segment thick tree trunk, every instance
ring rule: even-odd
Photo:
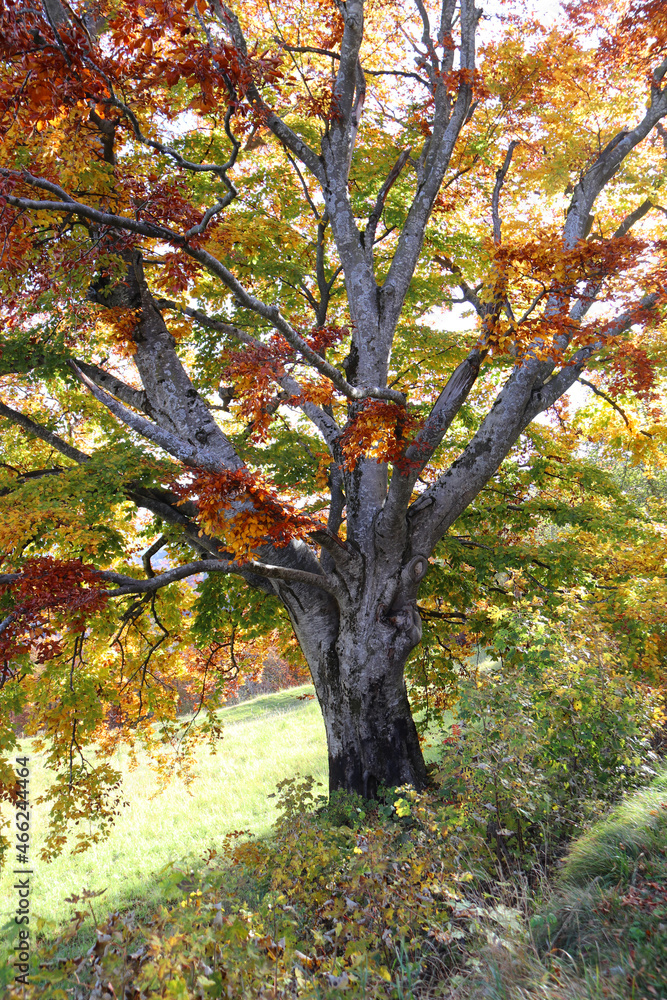
[[[391,676],[391,671],[380,672],[376,667],[359,676],[358,686],[342,686],[340,700],[322,704],[328,745],[330,791],[341,789],[357,792],[367,798],[375,798],[380,786],[388,787],[409,784],[421,789],[426,784],[426,770],[403,679]]]
[[[328,746],[330,791],[341,789],[356,792],[367,798],[375,797],[380,786],[389,787],[406,784],[422,789],[426,782],[426,770],[414,721],[410,710],[404,677],[404,668],[408,655],[421,638],[421,625],[414,601],[405,601],[397,608],[385,609],[380,603],[370,615],[362,607],[341,616],[336,639],[313,673],[325,724]]]

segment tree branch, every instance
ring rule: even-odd
[[[244,63],[250,78],[247,88],[247,93],[251,102],[259,112],[263,121],[271,131],[311,172],[319,181],[323,182],[323,174],[320,160],[316,153],[266,104],[252,78],[252,69],[248,57],[247,44],[237,17],[229,6],[219,0],[211,0],[211,6],[221,26],[236,48],[238,56]]]
[[[104,390],[99,388],[72,360],[69,365],[82,383],[88,388],[92,395],[123,423],[143,437],[162,448],[185,465],[204,468],[214,471],[219,471],[227,466],[222,465],[217,457],[210,455],[207,449],[199,450],[176,435],[134,413]]]
[[[147,577],[152,578],[156,575],[152,567],[151,561],[152,557],[167,543],[167,537],[161,534],[142,555],[142,563]]]
[[[464,300],[471,304],[481,319],[486,315],[487,309],[486,304],[482,303],[474,289],[471,288],[465,280],[461,268],[445,255],[435,254],[433,258],[435,262],[444,266],[456,277],[458,285],[462,292]]]
[[[499,246],[501,242],[501,221],[499,211],[499,197],[506,176],[510,166],[514,150],[519,143],[518,140],[512,140],[509,145],[503,164],[496,172],[496,179],[492,199],[492,210],[494,241]]]
[[[265,304],[249,293],[226,267],[206,250],[200,248],[184,247],[185,252],[201,263],[212,273],[220,277],[228,288],[232,291],[241,305],[266,319],[309,364],[330,380],[337,389],[350,400],[359,401],[369,398],[388,399],[403,405],[406,400],[402,393],[380,386],[358,388],[350,384],[335,366],[331,365],[307,344],[282,315],[278,307]]]
[[[606,393],[589,381],[580,376],[578,380],[581,384],[591,389],[595,394],[603,399],[619,413],[625,423],[626,427],[630,426],[627,416],[622,408]]]
[[[411,154],[411,147],[401,153],[389,173],[378,194],[376,201],[363,234],[364,245],[368,254],[372,254],[372,249],[374,244],[376,229],[382,213],[387,196],[391,188],[400,175]]]
[[[578,295],[578,299],[570,312],[570,316],[575,322],[579,321],[584,317],[596,300],[606,275],[600,275],[587,282],[583,292]],[[654,206],[650,199],[646,199],[643,203],[638,206],[635,210],[627,215],[612,236],[612,240],[625,236],[629,230],[649,212]]]
[[[478,376],[481,363],[486,353],[474,349],[452,374],[433,407],[424,425],[406,451],[402,461],[393,470],[388,497],[379,520],[379,531],[386,534],[395,532],[404,521],[405,513],[415,484],[441,442],[468,395]]]
[[[584,238],[585,231],[591,209],[596,199],[604,187],[617,171],[628,154],[645,138],[660,119],[667,115],[667,87],[660,89],[659,84],[665,73],[666,59],[654,72],[648,108],[644,117],[633,129],[622,131],[612,138],[590,167],[585,172],[575,187],[568,211],[563,236],[566,249],[571,249],[579,240]]]
[[[421,177],[384,284],[381,292],[384,310],[387,317],[387,330],[393,331],[421,252],[426,226],[460,133],[467,119],[472,100],[472,82],[475,66],[475,34],[479,13],[475,8],[473,0],[461,0],[461,14],[460,81],[454,106],[450,113],[449,98],[440,74],[436,88],[435,105],[431,137],[426,143],[420,159],[418,173]],[[441,31],[447,33],[451,30],[456,3],[452,0],[442,0]],[[447,67],[453,58],[453,50],[445,49],[445,58]]]
[[[637,322],[641,313],[655,308],[665,299],[663,294],[653,293],[643,298],[635,307],[626,311],[608,324],[603,337],[578,350],[571,358],[567,367],[552,375],[543,383],[538,383],[532,392],[530,401],[525,412],[525,427],[540,413],[547,409],[569,389],[579,378],[591,356],[608,344],[609,340],[619,336]]]
[[[500,466],[521,433],[538,414],[547,409],[578,380],[589,358],[612,338],[618,336],[638,320],[640,313],[655,307],[663,298],[654,292],[609,324],[599,340],[580,349],[570,361],[569,365],[543,383],[541,375],[548,363],[531,356],[516,367],[473,437],[457,460],[429,487],[417,498],[408,510],[409,532],[414,552],[430,553],[436,543]]]
[[[299,569],[267,564],[254,560],[248,560],[243,562],[217,560],[213,559],[193,562],[171,569],[145,580],[140,580],[110,571],[100,572],[100,578],[119,585],[118,589],[107,591],[107,596],[114,597],[130,594],[154,593],[158,590],[172,583],[197,574],[214,572],[231,573],[242,575],[250,573],[267,578],[315,586],[335,596],[338,591],[334,584],[325,576]],[[14,581],[0,577],[0,583]],[[6,574],[17,579],[18,575]]]
[[[341,433],[341,429],[333,417],[320,407],[304,398],[302,385],[292,376],[287,374],[276,381],[292,397],[299,399],[298,406],[320,432],[332,454],[335,445]],[[205,327],[216,330],[247,345],[257,345],[262,343],[258,338],[239,327],[207,316],[203,311],[189,307],[183,307],[167,299],[161,299],[156,301],[159,307],[178,311]]]
[[[3,416],[53,447],[62,454],[78,464],[84,463],[90,460],[90,456],[70,445],[57,435],[24,414],[0,402],[0,416]]]
[[[90,380],[103,389],[115,396],[125,404],[152,416],[146,392],[132,388],[112,374],[96,366],[83,361],[79,359],[75,359],[74,363]]]
[[[62,188],[24,172],[22,179],[35,186],[57,191],[60,201],[54,202],[26,199],[7,194],[6,201],[16,207],[31,211],[66,211],[114,229],[124,229],[152,238],[163,239],[181,246],[183,251],[221,279],[234,294],[240,304],[268,320],[303,358],[330,380],[341,393],[351,400],[361,401],[367,398],[388,399],[403,405],[405,401],[403,394],[382,386],[360,388],[350,385],[337,368],[327,362],[305,342],[282,315],[277,306],[267,305],[250,294],[232,273],[215,257],[205,249],[192,246],[185,241],[185,237],[164,227],[147,224],[125,217],[102,212],[75,201]],[[0,176],[19,178],[15,171],[0,168]]]

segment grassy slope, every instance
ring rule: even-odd
[[[273,802],[266,799],[280,780],[296,773],[311,774],[319,781],[326,783],[327,765],[324,729],[318,705],[314,700],[299,700],[299,696],[313,691],[306,686],[258,698],[222,711],[225,728],[223,743],[216,756],[204,755],[191,796],[181,782],[175,780],[164,792],[151,799],[157,784],[147,762],[125,775],[124,796],[130,802],[109,839],[80,855],[65,854],[47,866],[37,860],[46,825],[45,806],[33,809],[31,834],[32,860],[36,872],[32,879],[31,914],[63,925],[73,908],[63,899],[84,889],[107,889],[105,895],[93,903],[97,917],[141,899],[149,907],[161,897],[155,873],[172,861],[187,868],[209,847],[217,847],[228,830],[249,829],[258,836],[267,832],[273,820]],[[0,932],[12,919],[16,900],[10,871],[0,876]],[[37,756],[31,759],[31,795],[34,801],[49,777]],[[0,933],[0,970],[3,964],[2,940],[7,934]]]
[[[629,997],[656,997],[667,1000],[667,773],[666,769],[646,788],[629,797],[613,810],[608,818],[596,824],[573,844],[565,860],[559,891],[543,916],[546,923],[541,932],[542,944],[595,965],[605,974],[623,984]]]
[[[525,899],[530,931],[514,939],[512,949],[494,946],[482,951],[480,970],[453,995],[457,1000],[667,1000],[667,770],[663,770],[649,787],[629,796],[601,821],[573,842],[554,885],[544,884],[545,901],[531,917],[532,899]]]

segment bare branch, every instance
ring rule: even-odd
[[[332,130],[340,133],[347,148],[339,150],[340,161],[349,161],[365,93],[365,85],[363,81],[363,72],[360,68],[359,54],[363,38],[364,20],[363,0],[348,0],[344,7],[340,8],[344,23],[340,60],[333,93],[333,97],[337,111],[336,121],[332,124]]]
[[[151,578],[155,577],[155,573],[152,567],[151,558],[167,543],[167,539],[163,534],[142,554],[142,563],[147,577]]]
[[[499,211],[499,197],[506,176],[510,166],[514,150],[519,143],[518,140],[512,140],[509,145],[503,164],[496,172],[496,180],[492,197],[492,213],[493,221],[494,241],[498,246],[501,242],[501,221]]]
[[[274,135],[322,182],[323,178],[321,163],[316,153],[266,104],[252,78],[252,71],[248,58],[247,44],[238,19],[229,5],[218,0],[212,0],[211,6],[222,28],[234,44],[239,58],[244,61],[251,79],[247,88],[247,94],[252,104],[259,111],[264,122]]]
[[[635,307],[626,311],[608,324],[603,337],[578,350],[570,360],[568,365],[542,383],[536,385],[531,395],[531,399],[525,411],[524,427],[539,413],[547,409],[569,389],[579,378],[590,358],[608,344],[611,339],[621,335],[637,321],[640,313],[656,308],[665,299],[661,294],[653,293],[643,298]]]
[[[431,90],[431,84],[417,73],[408,71],[394,70],[384,70],[370,69],[364,66],[363,71],[365,75],[380,76],[384,75],[415,79]],[[290,52],[319,54],[336,60],[340,60],[340,54],[331,50],[320,48],[313,46],[297,46],[289,45],[281,40],[278,40],[280,47]]]
[[[377,225],[380,219],[388,193],[393,185],[400,175],[411,154],[411,147],[401,152],[396,162],[390,171],[378,194],[375,205],[363,234],[364,244],[368,253],[372,253]]]
[[[440,77],[436,90],[435,109],[432,125],[432,135],[425,145],[418,168],[418,186],[382,290],[383,307],[387,318],[387,330],[393,330],[420,255],[427,223],[450,161],[456,142],[467,119],[472,100],[472,82],[475,66],[475,34],[479,13],[475,8],[473,0],[461,0],[461,32],[462,38],[460,52],[461,80],[451,114],[449,97]],[[450,30],[455,7],[453,0],[443,0],[443,18],[447,21],[446,30]],[[447,58],[453,57],[453,52],[447,52]]]
[[[35,186],[50,190],[55,189],[60,201],[54,202],[25,199],[7,194],[5,199],[14,206],[34,211],[67,211],[105,226],[127,230],[153,238],[164,239],[182,246],[183,251],[221,279],[235,295],[240,304],[268,320],[303,357],[315,368],[328,378],[341,393],[351,400],[360,401],[367,398],[389,399],[402,405],[405,401],[403,394],[381,386],[360,389],[349,384],[337,368],[327,362],[304,341],[283,316],[277,306],[265,304],[251,295],[231,272],[215,257],[205,249],[192,246],[185,241],[185,237],[163,227],[139,222],[133,219],[102,212],[70,199],[62,188],[24,172],[22,179]],[[0,168],[0,176],[17,177],[16,172]]]
[[[445,255],[435,254],[433,258],[435,262],[440,264],[445,267],[456,277],[458,285],[461,289],[464,299],[471,304],[479,316],[482,318],[487,314],[488,308],[486,304],[482,303],[475,290],[471,288],[465,280],[461,268]]]
[[[486,353],[475,349],[458,365],[440,394],[420,432],[406,450],[401,466],[394,468],[387,500],[380,518],[379,530],[386,533],[397,530],[398,520],[402,520],[415,483],[439,446],[477,379],[482,361]]]
[[[597,197],[628,155],[649,133],[652,129],[667,113],[667,87],[661,90],[657,84],[665,74],[664,63],[656,69],[648,108],[642,120],[632,130],[624,130],[615,135],[592,164],[585,172],[575,187],[569,207],[563,235],[565,247],[570,250],[584,235],[590,212]]]
[[[298,165],[298,164],[288,150],[286,148],[286,154],[289,161],[293,167],[299,179],[306,199],[316,220],[320,221],[320,214],[311,197],[304,177]]]
[[[639,314],[655,307],[660,300],[658,293],[647,296],[635,307],[627,311],[606,327],[604,334],[599,340],[580,349],[565,368],[543,381],[553,363],[529,357],[516,367],[473,437],[456,461],[414,501],[408,512],[412,544],[417,552],[430,552],[435,544],[498,468],[522,432],[537,414],[547,409],[578,380],[589,358],[614,337],[621,334],[638,320]]]
[[[605,279],[606,275],[598,275],[587,282],[583,292],[579,293],[578,298],[570,313],[571,318],[575,321],[581,320],[586,314],[596,300]],[[626,235],[629,230],[655,206],[649,198],[642,203],[635,210],[627,215],[614,233],[611,239],[617,239]]]
[[[338,590],[326,576],[294,568],[267,564],[254,560],[249,560],[242,562],[211,559],[193,562],[165,571],[146,580],[140,580],[110,571],[104,571],[100,573],[101,578],[118,585],[118,589],[107,591],[107,596],[114,597],[135,594],[154,593],[163,587],[197,574],[216,572],[244,575],[250,573],[270,579],[315,586],[335,596]],[[16,579],[18,575],[8,574],[7,577],[12,576]],[[5,582],[0,576],[0,583]]]
[[[629,421],[623,409],[606,393],[589,381],[579,376],[578,381],[592,390],[595,394],[603,399],[619,413],[628,428],[630,427]],[[645,431],[641,430],[640,431],[643,435],[651,437],[652,435]]]
[[[275,329],[279,331],[296,351],[317,370],[331,381],[343,395],[352,400],[359,401],[368,398],[389,399],[402,405],[405,401],[403,394],[381,386],[376,386],[361,389],[351,385],[339,371],[309,346],[282,315],[277,306],[265,304],[250,294],[224,265],[204,249],[185,247],[185,252],[206,266],[208,270],[219,276],[235,295],[240,304],[268,320]]]

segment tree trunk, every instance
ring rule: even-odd
[[[367,798],[376,798],[379,786],[390,787],[407,784],[423,789],[426,782],[426,770],[403,679],[396,679],[373,670],[372,677],[362,676],[357,691],[350,687],[342,691],[339,702],[321,704],[327,735],[329,767],[329,789],[354,791]]]
[[[421,639],[421,625],[414,601],[405,601],[397,608],[384,609],[382,605],[376,606],[375,614],[365,615],[363,609],[341,616],[337,638],[329,652],[326,670],[313,671],[327,735],[330,791],[341,789],[356,792],[366,798],[375,798],[380,786],[391,787],[406,784],[422,789],[426,783],[426,769],[415,725],[409,705],[404,677],[404,668],[408,655]]]

